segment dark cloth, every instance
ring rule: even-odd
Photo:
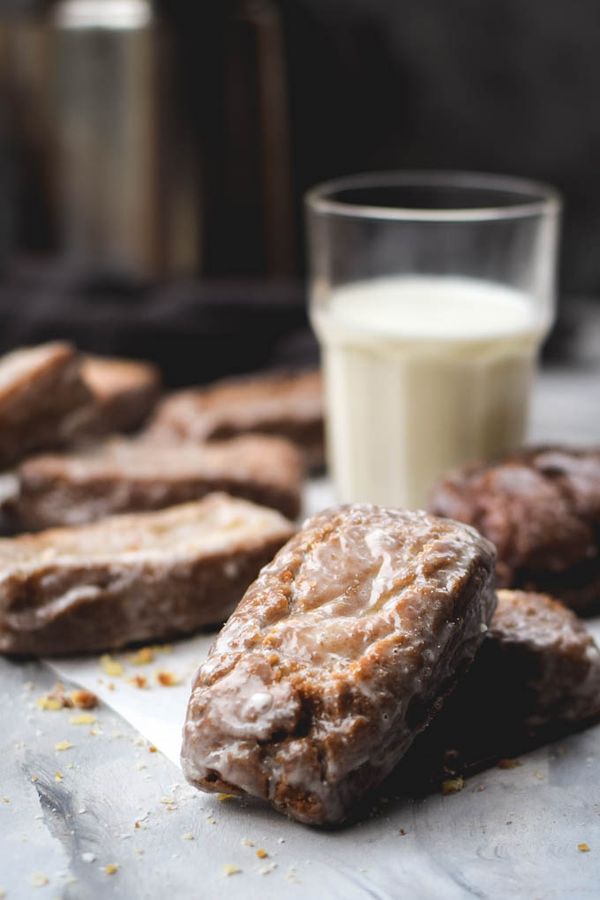
[[[204,382],[223,376],[277,366],[295,366],[314,363],[317,356],[316,343],[308,327],[304,293],[299,283],[250,280],[181,281],[163,285],[152,285],[97,276],[92,280],[53,266],[22,266],[0,285],[0,353],[20,346],[55,339],[71,340],[84,351],[150,359],[161,367],[166,385],[173,386]]]

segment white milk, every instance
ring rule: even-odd
[[[312,317],[322,348],[327,390],[329,458],[339,499],[345,502],[365,502],[412,507],[425,506],[432,484],[445,470],[466,460],[490,457],[518,445],[523,439],[532,374],[544,328],[530,296],[493,283],[461,277],[384,277],[335,289]]]

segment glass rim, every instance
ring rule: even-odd
[[[396,221],[451,222],[466,222],[514,219],[560,212],[562,204],[561,195],[557,189],[546,183],[521,177],[455,170],[392,170],[361,173],[334,179],[315,185],[305,193],[305,203],[309,210],[322,214],[350,218]],[[420,187],[424,188],[447,187],[469,190],[484,190],[515,195],[515,201],[502,205],[490,205],[459,208],[432,208],[393,206],[383,206],[337,199],[335,195],[345,190],[377,188]]]

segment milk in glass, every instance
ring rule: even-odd
[[[328,453],[341,502],[372,502],[389,506],[424,507],[433,483],[446,469],[471,459],[489,458],[517,446],[523,439],[530,388],[540,341],[545,329],[530,295],[496,283],[461,277],[427,276],[376,278],[336,288],[313,310],[313,322],[322,346],[328,414]]]

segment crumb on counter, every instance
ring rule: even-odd
[[[441,787],[441,793],[445,796],[462,791],[464,787],[464,779],[461,775],[456,777],[443,781]]]
[[[89,710],[98,706],[98,696],[91,691],[82,689],[79,689],[72,692],[70,696],[74,706],[79,709]]]
[[[223,871],[225,876],[231,876],[242,872],[241,868],[234,864],[228,864],[223,867]]]
[[[578,852],[585,853],[590,852],[590,847],[586,842],[582,842],[577,845]]]
[[[58,770],[55,774],[54,779],[55,782],[62,782],[64,778],[63,774],[59,771]]]
[[[235,795],[234,794],[226,793],[219,793],[217,796],[218,801],[221,802],[227,802],[233,799],[235,799]]]
[[[160,670],[155,673],[157,682],[163,686],[170,687],[179,685],[181,683],[181,679],[173,673],[169,671],[165,670]]]
[[[97,722],[97,718],[95,715],[88,713],[82,713],[75,716],[71,716],[69,720],[70,724],[78,726],[85,725],[92,725]]]
[[[58,681],[51,691],[37,698],[36,703],[39,709],[47,711],[55,711],[67,708],[91,709],[98,705],[98,698],[93,692],[85,690],[75,690],[67,694],[62,683]]]
[[[124,673],[124,668],[121,662],[117,660],[109,654],[105,654],[100,657],[100,664],[104,672],[111,677],[121,677]]]
[[[50,691],[36,699],[36,703],[39,708],[43,710],[58,710],[72,705],[72,703],[65,693],[63,682],[57,682]]]
[[[139,689],[144,689],[148,687],[148,680],[146,676],[137,674],[130,678],[128,682]]]
[[[187,833],[182,834],[182,840],[190,841],[194,841],[194,836],[191,832],[187,832]]]
[[[159,752],[157,750],[157,747],[153,744],[149,744],[148,747],[148,752],[153,753]]]
[[[65,740],[55,743],[54,748],[57,751],[66,751],[74,747],[74,744],[67,740]]]
[[[260,848],[256,850],[256,856],[260,859],[264,859],[268,858],[269,854],[264,848]]]
[[[119,865],[115,863],[110,863],[105,866],[103,870],[106,875],[113,875],[117,873],[119,869]]]
[[[258,873],[262,876],[268,875],[277,868],[277,863],[273,862],[270,862],[264,866],[263,866],[258,869]]]
[[[49,879],[46,875],[39,873],[34,873],[31,877],[31,882],[32,886],[37,888],[45,886],[49,884]]]
[[[154,661],[155,657],[155,648],[148,646],[140,648],[136,653],[128,655],[129,662],[134,665],[139,666],[148,664]]]
[[[63,708],[63,704],[60,699],[49,694],[43,695],[36,699],[36,703],[39,709],[49,711],[55,711]]]

